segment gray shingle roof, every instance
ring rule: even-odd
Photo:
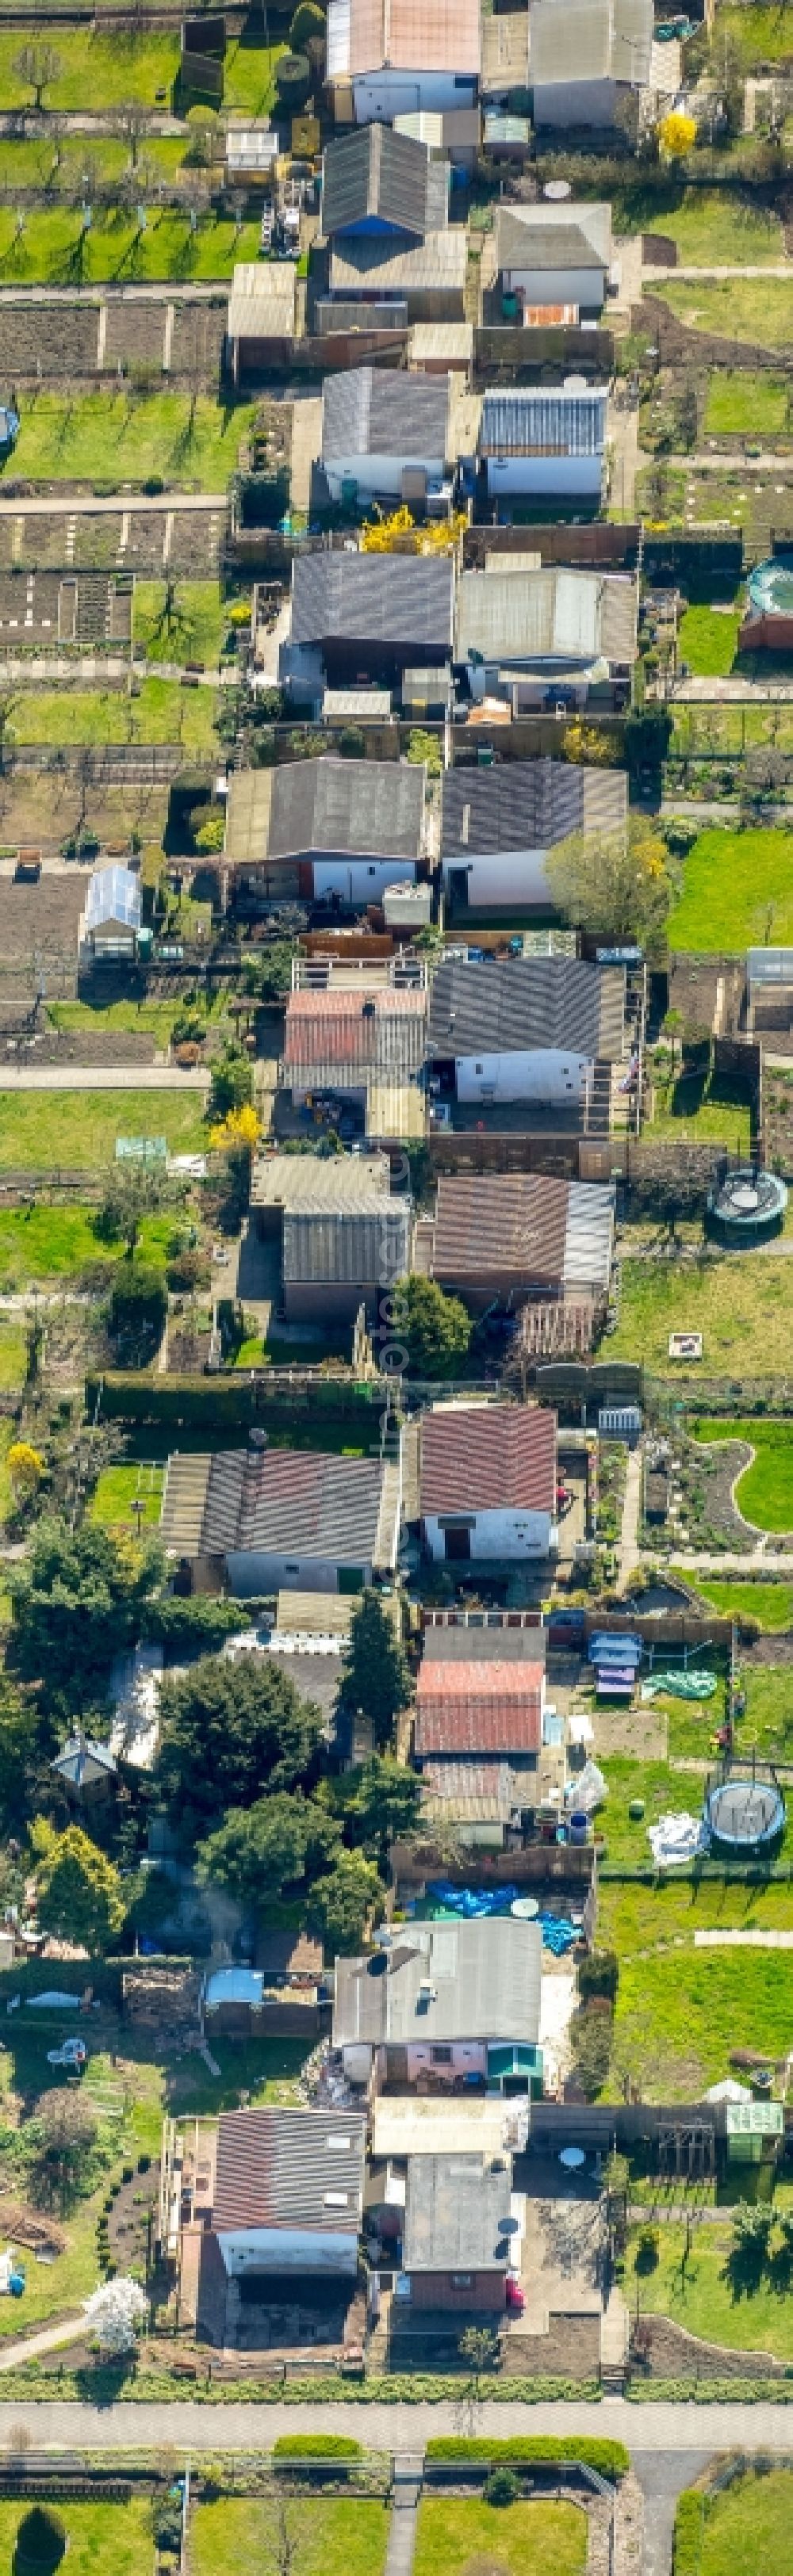
[[[276,2109],[265,2107],[222,2114],[219,2118],[212,2228],[221,2233],[260,2227],[358,2233],[362,2215],[366,2121],[362,2113]]]
[[[285,1283],[339,1284],[380,1286],[403,1276],[409,1265],[410,1235],[410,1207],[406,1201],[363,1213],[285,1215],[283,1223],[283,1277]]]
[[[605,391],[515,391],[486,393],[483,400],[478,448],[482,455],[594,456],[602,452],[605,443],[607,398]]]
[[[555,958],[526,958],[475,962],[442,959],[433,981],[428,1032],[428,1054],[441,1058],[559,1046],[590,1059],[620,1060],[624,1047],[624,968],[600,968],[584,961]]]
[[[294,565],[291,638],[293,644],[319,644],[328,641],[370,642],[408,649],[414,659],[442,662],[450,657],[452,637],[453,568],[448,559],[396,555],[372,556],[342,552],[325,552],[299,556]]]
[[[382,1959],[337,1959],[333,2033],[334,2047],[361,2041],[401,2045],[410,2040],[446,2043],[461,2039],[536,2045],[539,2028],[542,1940],[536,1925],[505,1918],[409,1924],[400,1930],[383,1970]],[[430,1981],[430,1995],[419,1992]]]
[[[321,1157],[313,1153],[263,1155],[254,1162],[251,1180],[250,1206],[280,1209],[285,1216],[343,1212],[358,1213],[388,1204],[390,1193],[390,1162],[384,1154],[338,1154]]]
[[[607,203],[543,202],[523,208],[502,205],[497,220],[497,251],[498,267],[553,269],[569,265],[608,269],[611,258],[612,232],[611,206]],[[575,236],[575,258],[569,259],[570,235]]]
[[[449,177],[444,163],[431,162],[426,145],[375,123],[337,138],[327,145],[323,159],[322,230],[330,238],[374,217],[394,231],[419,238],[445,222]]]
[[[398,455],[404,464],[447,457],[448,377],[380,371],[369,366],[326,377],[323,398],[322,457],[325,462],[359,456]]]
[[[350,296],[363,284],[369,292],[377,288],[406,293],[445,291],[464,295],[467,269],[467,238],[464,225],[438,227],[416,243],[398,243],[364,237],[339,239],[331,247],[329,270],[330,292]]]
[[[270,859],[314,853],[397,857],[415,861],[420,856],[424,805],[424,773],[412,764],[324,757],[278,767],[273,776],[267,852]]]
[[[498,2171],[483,2155],[461,2154],[411,2156],[408,2165],[403,2241],[403,2269],[409,2273],[507,2272],[511,2253],[511,2233],[499,2223],[510,2218],[511,2158],[497,2158]]]
[[[444,859],[463,859],[468,856],[534,848],[550,848],[569,834],[586,830],[624,832],[627,813],[627,778],[622,771],[605,771],[543,758],[533,761],[499,763],[491,772],[459,767],[446,772],[443,779],[441,853]]]

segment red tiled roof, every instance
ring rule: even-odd
[[[545,1409],[513,1405],[440,1407],[424,1415],[421,1428],[420,1514],[471,1513],[502,1509],[555,1512],[557,1416]]]
[[[415,1752],[419,1760],[431,1755],[493,1755],[538,1752],[541,1744],[544,1667],[540,1662],[498,1663],[456,1661],[423,1663],[418,1677]]]

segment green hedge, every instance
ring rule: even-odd
[[[223,1436],[231,1430],[247,1431],[254,1423],[294,1432],[320,1414],[346,1425],[351,1440],[371,1441],[377,1414],[383,1407],[383,1387],[378,1383],[363,1387],[353,1377],[334,1374],[315,1379],[306,1393],[266,1373],[253,1385],[244,1372],[205,1378],[172,1375],[157,1377],[145,1372],[111,1372],[86,1376],[86,1408],[92,1419],[101,1395],[100,1417],[173,1429],[191,1428]]]
[[[619,2478],[627,2472],[630,2463],[628,2450],[621,2444],[607,2439],[569,2436],[526,2437],[499,2440],[486,2437],[435,2437],[427,2441],[425,2455],[427,2460],[493,2463],[505,2462],[528,2465],[541,2462],[552,2463],[561,2459],[580,2462],[606,2477]]]
[[[772,2403],[778,2405],[793,2405],[793,2370],[774,2378],[756,2377],[693,2378],[687,2377],[665,2380],[632,2380],[627,2386],[626,2395],[634,2403],[682,2402],[706,2405],[735,2403],[748,2404]]]
[[[333,2433],[315,2433],[311,2434],[296,2434],[279,2437],[273,2445],[273,2458],[360,2459],[363,2455],[362,2445],[351,2437]]]
[[[36,2360],[9,2367],[3,2376],[3,2397],[33,2403],[52,2399],[88,2401],[105,2406],[123,2394],[125,2402],[147,2404],[188,2396],[191,2404],[214,2407],[228,2404],[295,2406],[389,2404],[459,2403],[467,2382],[461,2374],[376,2375],[358,2382],[332,2374],[282,2381],[280,2375],[261,2380],[187,2381],[166,2369],[140,2368],[120,2372],[114,2365],[97,2365],[76,2375],[65,2363],[48,2369]],[[532,2404],[555,2401],[597,2404],[602,2395],[599,2383],[544,2375],[526,2379],[510,2376],[492,2384],[499,2403]]]
[[[673,2576],[699,2576],[704,2530],[704,2497],[692,2489],[679,2496],[676,2513],[673,2548]]]

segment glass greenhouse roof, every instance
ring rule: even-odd
[[[142,918],[142,897],[139,876],[123,866],[113,865],[93,871],[86,904],[86,917],[89,924],[95,925],[101,922],[119,922],[134,930],[140,929]]]

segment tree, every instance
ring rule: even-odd
[[[157,1786],[183,1826],[188,1818],[197,1838],[212,1828],[227,1808],[250,1807],[265,1792],[309,1788],[318,1773],[323,1731],[319,1709],[300,1699],[290,1678],[264,1657],[246,1656],[234,1663],[218,1657],[204,1657],[180,1680],[165,1679],[160,1695],[161,1740],[156,1769]]]
[[[21,1501],[31,1499],[37,1492],[45,1472],[45,1463],[37,1450],[27,1441],[16,1441],[11,1444],[7,1454],[7,1466],[16,1499]]]
[[[190,137],[187,160],[190,165],[195,167],[210,168],[217,158],[222,139],[218,114],[209,104],[196,103],[187,112],[186,122]]]
[[[377,1592],[367,1587],[355,1609],[351,1623],[348,1653],[340,1684],[340,1697],[345,1705],[359,1710],[370,1719],[379,1743],[387,1742],[398,1710],[408,1704],[411,1695],[410,1680],[406,1660],[392,1620]]]
[[[467,1357],[471,1336],[471,1321],[461,1301],[445,1294],[433,1280],[415,1274],[396,1281],[393,1293],[393,1339],[406,1348],[409,1374],[434,1382],[454,1372],[454,1365]]]
[[[341,1827],[325,1806],[298,1793],[280,1792],[258,1799],[251,1809],[232,1808],[217,1831],[198,1846],[198,1873],[201,1880],[220,1883],[243,1904],[260,1905],[280,1896],[286,1887],[317,1876],[332,1862],[341,1840]]]
[[[114,122],[116,134],[129,146],[132,171],[136,173],[141,139],[148,128],[149,110],[142,101],[132,98],[121,102],[115,114]]]
[[[579,718],[566,727],[562,740],[562,748],[565,759],[572,764],[613,768],[619,765],[620,756],[618,745],[614,739],[595,726],[587,725]]]
[[[376,1854],[381,1866],[385,1866],[390,1841],[410,1833],[415,1825],[421,1807],[421,1783],[418,1774],[399,1761],[375,1754],[367,1763],[343,1778],[345,1810],[351,1837]]]
[[[461,2359],[467,2363],[471,2371],[472,2381],[472,2393],[478,2401],[482,2376],[487,2372],[494,2369],[498,2356],[499,2346],[497,2333],[490,2327],[472,2325],[465,2329],[459,2340],[458,2348]]]
[[[35,2504],[24,2514],[17,2528],[13,2563],[15,2576],[53,2576],[65,2554],[67,2542],[66,2526],[60,2513],[50,2504]]]
[[[55,2185],[59,2195],[61,2210],[65,2210],[84,2179],[98,2132],[97,2115],[88,2099],[68,2086],[57,2086],[41,2096],[35,2115],[42,2139],[39,2167],[41,2176]]]
[[[160,1340],[167,1314],[167,1291],[163,1273],[152,1265],[141,1261],[128,1261],[119,1266],[113,1281],[110,1303],[110,1330],[114,1336],[149,1337]]]
[[[27,1560],[9,1570],[13,1610],[10,1658],[22,1680],[37,1682],[39,1709],[73,1723],[74,1716],[103,1697],[114,1655],[137,1639],[150,1597],[160,1588],[164,1570],[160,1550],[155,1544],[141,1549],[119,1543],[88,1520],[73,1532],[57,1519],[39,1522]],[[0,1779],[3,1747],[0,1741]]]
[[[279,57],[275,70],[276,88],[285,112],[291,114],[298,110],[307,100],[311,85],[311,67],[307,54],[286,52]]]
[[[313,38],[326,39],[326,21],[325,12],[318,4],[318,0],[299,0],[289,27],[289,43],[293,53],[297,53]]]
[[[360,1949],[369,1919],[382,1911],[386,1892],[375,1866],[358,1851],[341,1851],[331,1870],[324,1876],[317,1878],[310,1891],[309,1914],[328,1947],[334,1952],[356,1952]]]
[[[114,1865],[77,1825],[70,1825],[63,1834],[49,1833],[47,1847],[35,1873],[38,1920],[42,1930],[85,1947],[92,1953],[104,1953],[119,1931],[126,1911],[119,1874]]]
[[[220,1123],[210,1127],[209,1142],[214,1151],[231,1152],[242,1148],[249,1156],[261,1136],[261,1122],[257,1112],[251,1104],[246,1104],[237,1109],[230,1110]]]
[[[101,2353],[109,2358],[121,2357],[134,2349],[138,2330],[147,2316],[147,2302],[144,2292],[136,2281],[128,2277],[122,2276],[104,2283],[83,2306],[89,2326],[96,2332]]]
[[[53,47],[47,44],[26,43],[20,50],[13,60],[13,70],[16,78],[34,91],[34,106],[37,111],[41,110],[44,89],[54,84],[60,77],[62,68],[61,59]]]
[[[652,956],[662,951],[673,889],[668,870],[668,854],[665,842],[656,832],[637,822],[623,841],[618,835],[572,835],[548,855],[547,874],[553,904],[573,925],[585,927],[590,936],[607,943],[638,943]]]
[[[144,1219],[174,1199],[174,1187],[162,1172],[142,1161],[115,1165],[97,1216],[96,1229],[104,1243],[123,1241],[127,1255],[131,1259],[136,1249]]]
[[[236,1047],[228,1044],[223,1055],[213,1066],[208,1112],[209,1119],[225,1119],[230,1111],[239,1109],[251,1103],[253,1082],[250,1060]]]

